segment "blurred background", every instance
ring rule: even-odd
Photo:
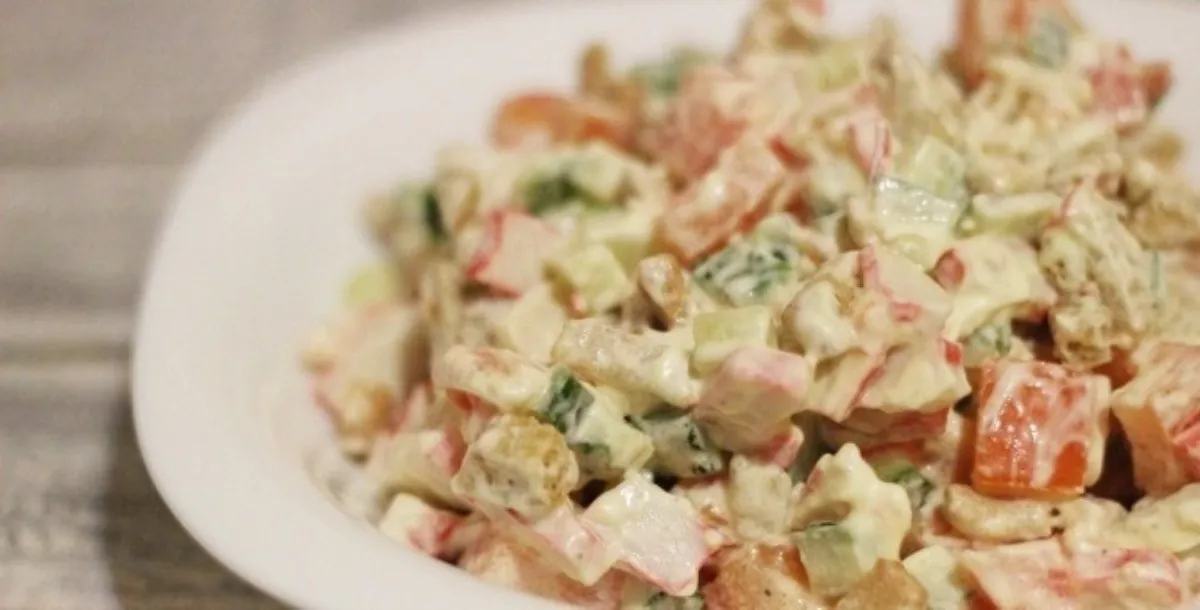
[[[211,122],[270,73],[359,30],[391,23],[456,0],[0,0],[0,610],[132,609],[179,610],[279,608],[212,561],[175,521],[155,492],[136,449],[129,409],[127,364],[139,284],[157,225],[181,168]]]

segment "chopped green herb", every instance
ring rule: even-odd
[[[649,467],[655,471],[673,475],[682,478],[691,478],[715,474],[724,470],[726,465],[724,456],[690,414],[680,411],[665,409],[644,415],[626,418],[632,425],[649,436],[654,447],[654,454]]]
[[[793,245],[785,243],[747,239],[733,243],[705,260],[695,269],[694,276],[698,283],[708,291],[716,296],[722,297],[732,305],[739,306],[763,302],[769,297],[774,289],[797,279],[797,273],[803,258],[799,250]]]
[[[898,485],[904,488],[909,497],[910,502],[915,512],[922,507],[934,488],[933,483],[921,473],[912,463],[905,459],[897,457],[884,459],[872,464],[872,466],[880,480]]]
[[[964,361],[967,366],[977,366],[988,360],[1000,358],[1010,353],[1014,340],[1011,323],[1003,322],[980,327],[972,333],[963,341],[964,355]]]
[[[679,49],[660,62],[643,64],[636,67],[632,70],[632,76],[646,85],[652,94],[662,97],[669,97],[675,95],[678,91],[683,77],[691,68],[711,62],[711,58],[707,54],[691,49]]]
[[[564,171],[547,176],[539,177],[530,181],[526,187],[524,195],[526,206],[531,213],[538,216],[542,216],[558,210],[570,204],[583,201],[583,193],[574,183]]]
[[[431,187],[426,189],[422,198],[423,212],[423,220],[427,231],[431,239],[435,243],[439,243],[445,241],[448,236],[441,213],[439,202],[435,190]]]
[[[599,404],[592,392],[565,367],[558,367],[552,374],[545,402],[539,410],[543,418],[561,433],[574,453],[583,472],[590,477],[607,479],[617,477],[627,470],[641,468],[652,455],[652,443],[648,437],[629,424],[605,404]]]
[[[551,379],[547,402],[542,410],[547,421],[561,433],[567,434],[579,425],[594,402],[594,397],[565,366],[554,369]]]

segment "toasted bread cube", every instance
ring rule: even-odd
[[[577,487],[579,476],[578,466],[564,438],[552,426],[540,423],[528,416],[503,415],[490,421],[481,435],[468,448],[462,462],[450,485],[456,494],[484,512],[499,513],[509,511],[530,520],[540,518],[568,500],[568,493]]]
[[[798,565],[774,565],[763,560],[754,549],[743,547],[719,567],[717,578],[705,586],[703,593],[707,610],[755,610],[768,608],[782,610],[820,610],[828,607],[821,598],[809,590],[806,583],[802,581],[803,568]],[[789,563],[797,564],[794,559]]]
[[[927,610],[928,596],[922,584],[906,571],[899,561],[891,560],[881,560],[836,605],[836,610],[872,610],[885,607],[896,610]]]

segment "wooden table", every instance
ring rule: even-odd
[[[131,423],[127,366],[132,322],[140,281],[158,219],[183,163],[208,125],[223,108],[248,92],[264,75],[358,29],[394,20],[441,3],[429,0],[0,0],[0,609],[230,610],[280,607],[219,566],[184,532],[155,492],[138,453]]]

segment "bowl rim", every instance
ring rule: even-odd
[[[203,213],[202,185],[222,165],[226,147],[248,134],[274,107],[328,75],[368,61],[380,48],[408,35],[454,35],[455,31],[482,31],[492,20],[560,17],[578,20],[589,14],[627,11],[652,3],[662,12],[686,8],[728,6],[728,0],[608,0],[604,3],[584,4],[553,0],[499,0],[485,4],[474,1],[429,11],[421,9],[397,22],[324,49],[270,75],[238,102],[227,108],[208,130],[188,160],[167,205],[153,243],[138,306],[131,359],[133,412],[136,436],[152,482],[185,530],[209,553],[255,587],[292,606],[326,608],[345,607],[368,608],[395,606],[391,593],[415,607],[451,607],[491,598],[497,607],[554,608],[559,605],[484,583],[454,568],[404,550],[374,530],[343,515],[329,502],[294,507],[287,502],[298,496],[281,493],[231,509],[206,502],[205,494],[219,488],[250,493],[275,486],[261,483],[279,470],[249,440],[229,438],[229,463],[244,459],[245,469],[206,474],[193,457],[179,454],[177,444],[190,437],[186,422],[173,421],[155,405],[171,399],[181,381],[186,387],[187,374],[169,370],[172,345],[162,312],[174,304],[166,291],[183,259],[190,255],[178,239],[194,216]],[[1106,0],[1105,5],[1141,5],[1145,11],[1163,10],[1200,24],[1200,7],[1175,0]],[[431,586],[416,588],[410,583],[427,576]],[[188,476],[204,478],[198,485]]]

